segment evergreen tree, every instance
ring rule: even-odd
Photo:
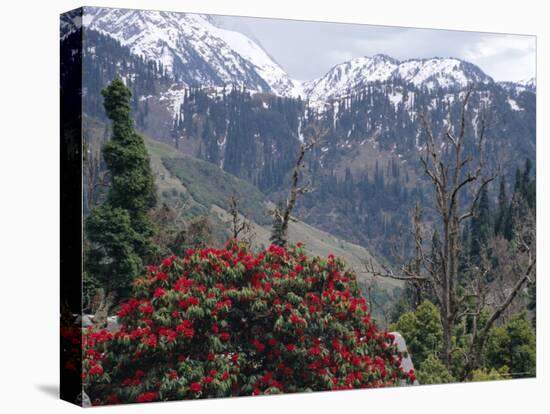
[[[390,326],[390,330],[400,332],[406,340],[407,346],[415,365],[419,366],[431,355],[437,355],[440,350],[442,342],[442,329],[440,313],[437,307],[431,301],[426,300],[418,306],[414,312],[407,312],[401,315],[398,321]]]
[[[495,222],[495,234],[500,235],[504,234],[504,229],[507,211],[507,204],[506,183],[505,176],[501,176],[499,187],[498,203],[498,207],[497,216]]]
[[[143,261],[150,258],[154,250],[152,239],[153,230],[147,213],[156,204],[156,192],[148,155],[143,138],[135,132],[131,115],[131,93],[120,79],[116,79],[102,91],[106,114],[112,122],[112,138],[103,146],[103,155],[110,174],[110,186],[106,202],[92,210],[86,221],[85,228],[89,246],[86,259],[86,265],[91,275],[99,280],[107,290],[112,291],[123,297],[129,292],[131,282],[142,271]]]
[[[535,208],[536,199],[535,195],[536,191],[535,180],[531,178],[532,162],[528,157],[525,162],[525,166],[524,171],[522,175],[522,186],[521,184],[522,195],[526,202],[529,208]]]
[[[507,367],[513,377],[519,377],[534,376],[536,368],[536,339],[534,331],[525,310],[515,315],[503,326],[493,328],[487,344],[486,361],[487,366],[499,369],[503,367]]]
[[[434,384],[441,384],[454,382],[456,380],[438,357],[431,353],[418,367],[417,374],[419,383],[423,385]]]
[[[482,190],[480,197],[475,207],[475,213],[471,223],[470,250],[470,255],[472,262],[476,263],[479,262],[484,247],[486,247],[491,235],[491,217],[487,187],[485,186]]]

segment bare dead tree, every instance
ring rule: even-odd
[[[521,275],[518,279],[512,282],[500,279],[497,283],[501,285],[498,294],[494,293],[495,288],[494,284],[487,283],[486,276],[489,272],[494,271],[486,248],[483,253],[480,265],[473,273],[473,282],[468,290],[471,296],[476,297],[475,307],[466,308],[462,314],[471,316],[471,320],[473,327],[470,342],[470,349],[462,379],[466,379],[470,372],[480,366],[486,340],[495,322],[500,319],[511,306],[514,300],[521,291],[526,283],[530,283],[534,281],[536,271],[535,232],[535,223],[531,215],[527,214],[523,223],[516,229],[512,247],[507,254],[513,257],[507,259],[511,261],[512,273]],[[493,311],[484,324],[480,320],[482,312],[488,305]]]
[[[251,244],[254,235],[250,221],[244,215],[242,219],[238,209],[238,199],[233,195],[230,200],[229,212],[231,216],[232,236],[233,239],[239,239],[239,236],[246,243]]]
[[[474,325],[473,338],[470,345],[469,359],[464,370],[465,377],[479,365],[479,356],[492,326],[514,299],[532,272],[535,264],[535,259],[531,258],[521,275],[504,300],[489,307],[485,301],[487,294],[480,294],[487,288],[484,270],[479,268],[478,275],[466,290],[459,288],[459,261],[462,249],[460,238],[465,221],[475,214],[475,207],[483,189],[498,176],[498,171],[487,173],[485,167],[483,153],[486,123],[483,114],[479,111],[474,136],[478,156],[467,155],[465,149],[466,130],[470,123],[467,119],[467,107],[473,89],[469,86],[462,100],[458,125],[454,126],[449,112],[446,129],[441,135],[435,135],[426,114],[420,114],[420,120],[427,139],[420,157],[420,163],[435,193],[435,208],[438,224],[442,230],[442,239],[439,247],[435,254],[438,263],[425,253],[421,232],[415,219],[415,257],[400,266],[397,273],[386,267],[382,271],[370,266],[366,270],[375,275],[413,283],[427,284],[433,291],[439,305],[443,330],[442,360],[447,367],[451,368],[451,355],[453,351],[452,336],[454,330],[465,317],[480,314],[482,310],[491,312],[486,322],[481,326]],[[461,201],[469,191],[472,201],[467,207],[461,207]]]
[[[375,294],[375,290],[377,286],[377,282],[376,277],[370,277],[366,283],[366,294],[368,303],[368,307],[371,311],[372,314],[376,308],[379,310],[379,314],[383,317],[383,326],[388,326],[390,321],[388,313],[388,308],[378,301]]]
[[[276,207],[272,212],[274,222],[271,240],[273,243],[282,247],[286,247],[288,243],[288,228],[291,217],[292,210],[294,209],[298,195],[304,194],[312,191],[310,182],[303,186],[299,186],[299,182],[300,174],[304,166],[305,157],[307,152],[311,151],[322,139],[326,135],[326,131],[322,131],[316,126],[312,126],[312,138],[307,142],[301,142],[299,149],[298,154],[292,174],[291,179],[291,187],[285,203]]]

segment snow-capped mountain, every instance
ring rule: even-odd
[[[217,27],[209,16],[183,13],[143,10],[112,9],[85,7],[84,28],[95,30],[113,37],[123,45],[129,47],[132,52],[147,59],[161,62],[164,68],[177,79],[190,86],[222,86],[226,84],[237,84],[250,90],[288,96],[297,96],[301,91],[300,84],[292,79],[287,74],[261,47],[246,36],[238,32]]]
[[[376,55],[372,57],[358,57],[337,65],[332,68],[323,76],[305,85],[306,93],[309,99],[316,101],[347,94],[353,90],[367,83],[378,81],[384,82],[390,79],[395,71],[399,63],[397,60],[385,55]]]
[[[163,69],[172,75],[177,81],[169,91],[161,92],[171,107],[178,107],[183,95],[183,86],[215,87],[220,88],[229,85],[240,85],[253,92],[263,92],[281,96],[300,97],[311,100],[312,107],[323,108],[328,101],[347,95],[371,83],[394,80],[416,88],[457,90],[465,87],[469,84],[482,85],[494,84],[494,80],[474,64],[455,58],[412,59],[403,61],[381,54],[370,57],[358,57],[336,65],[320,78],[304,82],[292,79],[278,63],[256,42],[240,32],[219,27],[211,17],[204,15],[146,10],[113,9],[86,7],[83,14],[83,26],[114,38],[134,54],[162,63]],[[535,91],[535,78],[517,83],[497,83],[506,89]],[[75,25],[68,21],[65,26],[68,30]]]
[[[306,86],[306,92],[308,97],[313,100],[326,100],[343,96],[372,82],[383,82],[393,79],[399,79],[416,87],[426,87],[430,89],[438,88],[453,89],[466,87],[469,83],[478,84],[488,84],[493,82],[492,78],[487,75],[478,67],[470,63],[454,58],[411,59],[402,62],[385,55],[377,55],[370,57],[363,57],[355,58],[335,66],[322,77],[312,82]]]

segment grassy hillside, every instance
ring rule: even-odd
[[[250,219],[254,234],[254,244],[258,247],[269,245],[269,240],[271,220],[269,212],[274,206],[267,198],[252,185],[225,172],[213,164],[185,155],[162,143],[148,139],[147,143],[161,198],[167,202],[173,199],[174,194],[181,194],[187,197],[191,210],[214,213],[219,219],[229,227],[230,216],[228,210],[230,197],[234,195],[241,200],[239,207],[241,213]],[[331,253],[343,258],[358,274],[359,278],[366,282],[370,277],[363,272],[365,260],[371,260],[379,267],[377,260],[364,247],[348,242],[300,221],[290,222],[289,237],[291,242],[303,241],[311,255],[325,256]],[[388,288],[399,287],[400,283],[389,280],[379,280],[380,285]]]

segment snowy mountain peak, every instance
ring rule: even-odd
[[[402,62],[386,55],[381,54],[370,57],[355,58],[335,66],[320,78],[308,84],[307,93],[311,100],[325,100],[346,95],[370,83],[387,81],[391,79],[398,79],[418,87],[425,87],[432,89],[440,87],[448,89],[457,88],[463,88],[470,83],[477,84],[481,83],[486,84],[494,81],[475,65],[455,58],[410,59]]]
[[[226,84],[236,84],[255,91],[295,96],[301,92],[301,85],[289,77],[286,73],[261,47],[246,36],[238,32],[217,27],[211,17],[204,15],[146,10],[111,9],[86,7],[84,27],[107,34],[129,48],[134,53],[147,59],[161,62],[164,68],[179,80],[190,86],[220,86]]]
[[[324,100],[327,98],[348,94],[353,90],[365,84],[380,81],[382,82],[390,79],[395,71],[399,63],[398,61],[386,55],[381,54],[370,57],[357,57],[335,66],[331,69],[322,77],[310,83],[306,87],[306,92],[308,97],[312,100]]]

